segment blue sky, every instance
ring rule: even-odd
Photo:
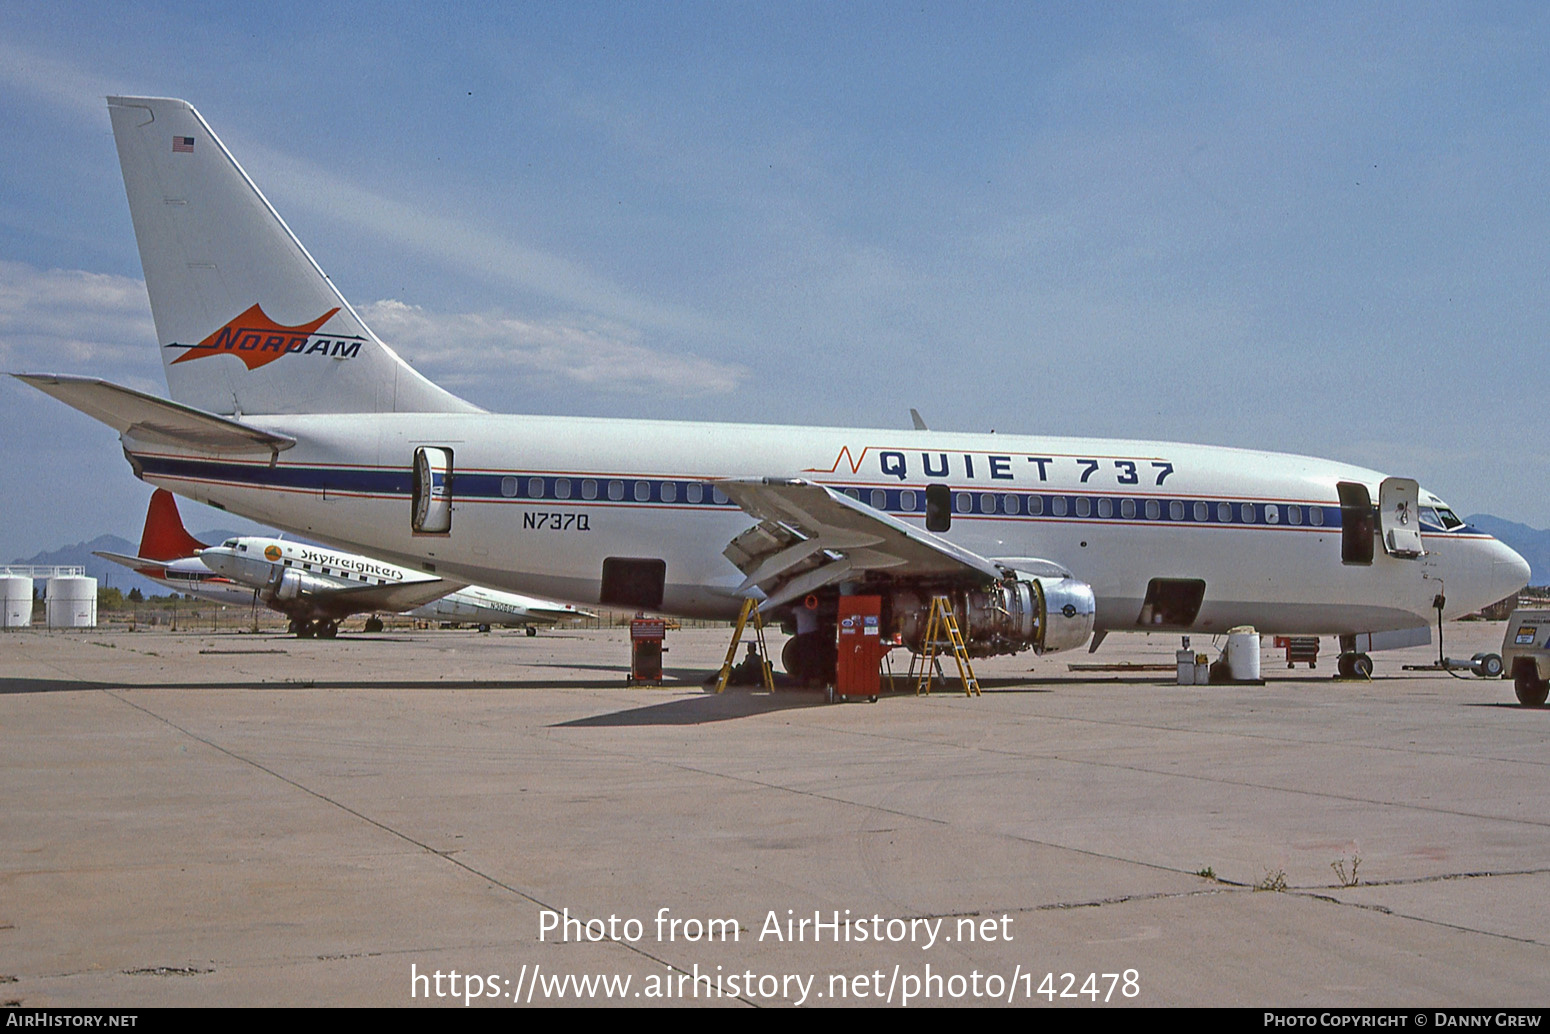
[[[1199,440],[1328,456],[1418,478],[1458,508],[1550,528],[1550,460],[1538,441],[1547,386],[1546,284],[1550,267],[1550,7],[1537,4],[674,4],[664,3],[136,5],[62,4],[0,7],[0,370],[85,373],[165,393],[103,94],[180,95],[197,106],[375,331],[432,378],[491,410],[904,427],[913,405],[937,428]],[[111,431],[10,379],[0,386],[3,497],[0,560],[108,532],[136,535],[150,489],[133,478]],[[190,527],[231,526],[231,518],[188,504]]]

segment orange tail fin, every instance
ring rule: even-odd
[[[173,495],[165,489],[157,489],[151,498],[139,550],[140,558],[167,561],[191,557],[206,545],[190,535],[184,527]]]

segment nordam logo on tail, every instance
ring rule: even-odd
[[[184,354],[173,360],[174,364],[220,354],[234,354],[252,371],[289,353],[343,359],[355,358],[366,338],[358,336],[319,335],[315,332],[340,310],[337,306],[311,322],[296,326],[282,326],[267,316],[260,305],[256,304],[196,345],[170,344],[165,347],[189,349]]]

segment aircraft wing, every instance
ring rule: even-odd
[[[737,593],[748,596],[755,587],[767,596],[762,606],[770,610],[832,583],[868,572],[884,572],[897,578],[960,577],[971,583],[999,580],[1006,573],[996,563],[939,536],[910,525],[825,486],[800,479],[718,480],[717,487],[760,523],[734,539],[723,553],[747,576]]]
[[[131,437],[140,441],[185,446],[211,451],[279,453],[296,445],[295,439],[234,420],[94,378],[64,375],[14,374],[19,379]]]
[[[307,596],[313,605],[325,611],[342,615],[372,611],[379,611],[396,613],[406,611],[441,598],[462,587],[460,583],[449,582],[440,578],[421,581],[332,589],[308,592]]]

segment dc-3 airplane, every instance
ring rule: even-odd
[[[171,493],[160,488],[152,495],[137,557],[102,550],[94,554],[118,563],[171,588],[222,603],[250,604],[258,601],[290,618],[290,631],[301,637],[335,638],[341,620],[355,613],[396,612],[430,621],[470,623],[487,630],[492,625],[525,626],[529,635],[536,634],[535,625],[593,615],[576,607],[473,586],[460,587],[443,579],[361,556],[322,549],[309,544],[262,536],[242,536],[225,540],[220,547],[208,547],[186,531]],[[381,620],[368,618],[367,631],[381,631]]]
[[[793,633],[782,654],[787,672],[803,680],[829,680],[835,668],[837,600],[843,592],[881,595],[885,633],[920,648],[933,595],[948,595],[973,655],[1070,649],[1119,630],[1222,633],[1232,626],[1340,637],[1342,673],[1371,671],[1366,650],[1428,641],[1431,620],[1470,613],[1523,587],[1530,569],[1518,554],[1463,522],[1414,480],[1311,457],[1154,441],[492,415],[438,387],[402,361],[360,319],[198,113],[183,100],[112,97],[110,113],[172,402],[84,376],[21,375],[23,380],[115,428],[136,475],[180,494],[295,532],[450,578],[548,597],[686,616],[733,618],[749,596]]]

